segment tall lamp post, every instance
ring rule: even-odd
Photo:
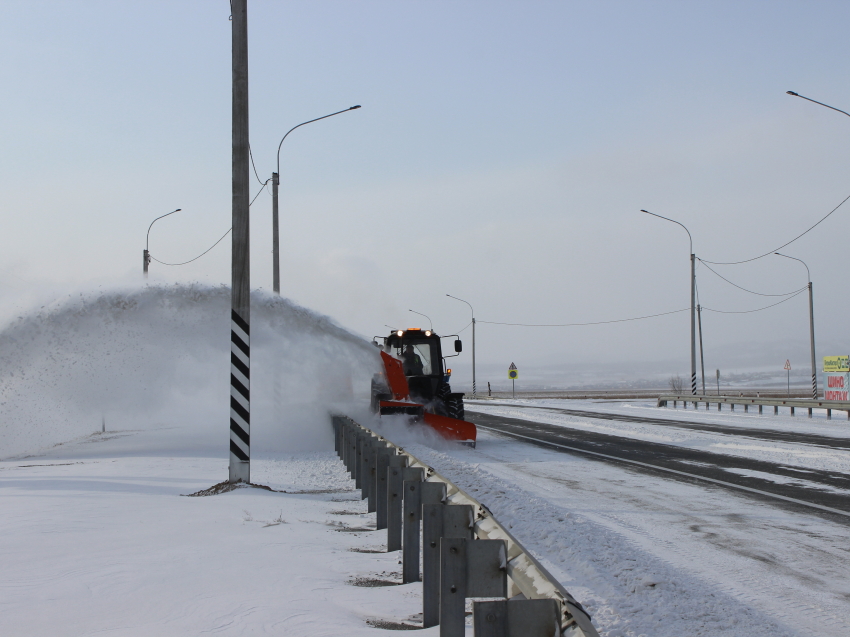
[[[304,122],[290,129],[283,137],[279,145],[277,156],[276,171],[272,175],[273,215],[273,290],[275,294],[280,294],[279,244],[279,208],[278,199],[279,177],[280,170],[279,165],[280,152],[283,142],[290,133],[299,127],[346,112],[362,108],[359,104],[349,108]]]
[[[433,333],[433,325],[431,319],[426,315],[422,313],[410,309],[409,312],[415,313],[419,315],[424,317],[429,320],[430,329]]]
[[[177,208],[176,210],[156,218],[151,223],[147,232],[146,247],[143,252],[143,273],[145,278],[149,277],[148,276],[148,267],[150,262],[149,245],[149,235],[153,224],[158,220],[165,217],[175,213],[182,210]]]
[[[812,375],[812,400],[818,399],[817,379],[817,373],[815,347],[814,325],[813,312],[813,287],[808,266],[800,259],[776,252],[776,255],[795,260],[800,262],[806,267],[807,273],[809,298],[810,338],[811,367]]]
[[[447,294],[446,296],[465,303],[470,307],[472,314],[472,390],[473,399],[476,399],[476,378],[475,355],[475,327],[476,321],[474,315],[474,310],[469,302],[454,296]]]
[[[697,395],[696,356],[696,345],[695,304],[695,258],[691,234],[685,226],[679,222],[642,209],[641,212],[672,222],[682,227],[688,233],[690,244],[691,291],[691,304],[690,308],[691,326],[691,391],[692,395]]]

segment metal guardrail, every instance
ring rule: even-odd
[[[590,616],[582,606],[496,519],[486,506],[469,495],[431,467],[381,435],[357,423],[347,416],[332,416],[336,435],[337,451],[344,460],[360,445],[351,445],[346,451],[342,433],[345,425],[359,429],[387,445],[396,455],[406,457],[409,468],[423,470],[425,483],[443,483],[446,489],[444,502],[450,505],[471,505],[474,514],[471,526],[475,539],[504,541],[506,546],[506,558],[504,567],[508,577],[508,599],[521,594],[521,599],[535,600],[544,599],[556,601],[560,610],[560,634],[564,637],[598,637],[598,633],[592,623]],[[357,480],[364,490],[364,499],[368,486],[365,480]]]
[[[750,406],[758,406],[758,413],[762,415],[764,406],[774,406],[774,414],[778,414],[780,407],[789,408],[791,416],[795,414],[795,408],[808,409],[808,417],[812,417],[812,409],[825,409],[827,413],[827,419],[831,419],[832,411],[846,411],[850,421],[850,401],[833,401],[793,398],[780,399],[774,398],[760,398],[746,397],[679,394],[672,394],[668,395],[659,395],[657,405],[659,407],[667,406],[671,401],[674,407],[681,401],[686,408],[688,403],[693,403],[696,409],[700,403],[705,404],[708,410],[710,403],[716,403],[719,411],[723,404],[727,404],[734,410],[735,405],[743,406],[746,413]]]

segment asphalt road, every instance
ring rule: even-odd
[[[729,426],[670,418],[658,418],[607,413],[594,411],[530,405],[511,405],[512,408],[528,408],[548,410],[580,417],[634,423],[640,423],[732,435],[738,438],[742,437],[760,440],[798,443],[850,451],[850,439],[833,437],[808,433],[788,432],[742,427],[737,425]],[[686,413],[685,410],[674,411],[671,407],[671,415],[679,413]],[[464,401],[468,405],[474,405],[473,401]],[[799,418],[807,418],[804,414]]]
[[[521,419],[474,412],[474,404],[468,404],[466,419],[478,425],[541,446],[609,463],[620,463],[633,469],[666,478],[690,481],[704,479],[722,488],[730,488],[741,494],[741,489],[763,492],[743,491],[754,497],[779,502],[792,508],[806,506],[776,498],[787,498],[844,512],[846,516],[815,508],[805,507],[808,512],[819,512],[843,524],[850,521],[850,474],[812,469],[800,469],[769,462],[732,456],[572,428],[568,424],[552,425]],[[584,417],[641,422],[680,427],[687,424],[708,431],[740,435],[738,428],[682,422],[663,419],[645,419],[577,410],[556,410]],[[745,469],[778,476],[796,481],[783,484],[757,477],[739,475],[726,469]],[[828,446],[823,437],[815,436],[816,442],[811,442],[808,435],[801,438],[799,434],[789,434],[792,438],[768,438],[773,440]],[[758,430],[745,430],[762,439],[769,439],[763,434],[783,433]],[[573,449],[560,448],[554,445],[563,445]],[[846,449],[847,440],[840,441]],[[588,454],[603,454],[607,457]]]

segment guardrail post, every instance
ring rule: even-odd
[[[425,482],[422,487],[441,486],[443,489],[431,489],[431,493],[422,492],[422,541],[423,571],[422,575],[423,587],[423,626],[427,628],[439,624],[440,550],[440,538],[445,537],[455,537],[472,539],[473,535],[471,525],[473,518],[472,506],[466,505],[450,505],[442,503],[446,493],[444,484]],[[445,521],[446,516],[449,520]]]
[[[810,406],[808,409],[808,418],[812,418],[812,409]]]
[[[464,538],[445,538],[440,539],[440,637],[465,637],[465,598],[470,597],[505,597],[507,593],[506,544],[504,540],[468,540]]]
[[[387,543],[388,552],[396,551],[402,549],[402,523],[403,479],[402,470],[407,467],[408,457],[401,455],[391,456],[388,470],[387,487],[388,491],[387,500],[387,528],[388,532]]]
[[[353,422],[349,422],[346,428],[346,453],[345,464],[352,478],[354,478],[354,465],[353,460],[356,454],[356,427]]]
[[[373,439],[370,444],[366,449],[367,462],[366,485],[366,491],[368,499],[367,508],[367,512],[377,512],[377,461],[380,450],[385,447],[385,443],[378,439]]]
[[[758,407],[758,412],[760,416],[763,412],[763,405],[760,404]]]
[[[358,431],[356,434],[355,449],[355,457],[353,458],[354,470],[355,488],[362,489],[362,447],[365,441],[366,434],[362,431]]]
[[[829,409],[826,410],[827,420],[831,420],[831,415],[832,409],[827,408]],[[811,409],[810,411],[810,418],[811,416]]]
[[[418,582],[420,578],[419,566],[420,550],[421,492],[420,486],[424,478],[424,470],[420,468],[409,468],[402,469],[403,485],[403,528],[402,579],[403,583]]]
[[[790,413],[793,417],[795,414],[795,408],[796,407],[792,406],[790,408]]]
[[[533,599],[529,600],[498,600],[473,602],[473,624],[475,637],[550,637],[560,634],[559,612],[558,603],[555,599]]]
[[[361,490],[361,500],[368,498],[368,489],[370,469],[368,458],[368,451],[371,446],[372,440],[372,435],[365,431],[361,441],[359,460],[359,484],[357,485]]]
[[[748,413],[748,404],[745,403],[744,405],[744,409],[745,413]]]
[[[778,405],[774,405],[774,415],[778,415]]]
[[[388,470],[391,456],[394,455],[394,450],[390,448],[385,447],[379,450],[376,461],[376,527],[378,531],[387,528],[388,512]]]

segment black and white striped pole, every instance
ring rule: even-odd
[[[247,1],[248,0],[231,0],[232,20],[232,271],[230,441],[229,483],[250,482],[250,271],[249,248],[249,156]]]

